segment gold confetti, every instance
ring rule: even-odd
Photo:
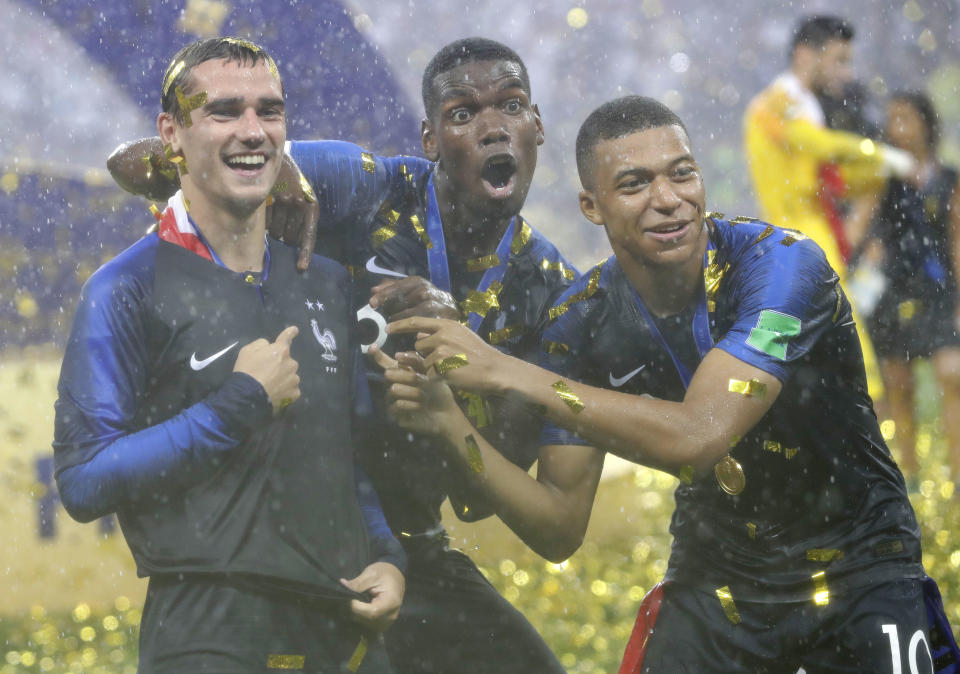
[[[756,538],[757,529],[757,525],[752,522],[746,522],[746,526],[748,530],[748,536],[752,539]]]
[[[439,375],[444,375],[446,372],[468,365],[468,360],[465,352],[447,357],[435,363],[434,368]]]
[[[501,344],[524,332],[524,327],[518,324],[516,325],[507,326],[501,329],[490,332],[488,336],[488,342],[494,345]]]
[[[415,214],[410,215],[410,222],[415,231],[426,249],[432,249],[433,245],[432,241],[422,224],[420,218]]]
[[[782,453],[782,447],[780,443],[775,441],[770,440],[766,440],[763,444],[763,450],[776,453]]]
[[[479,473],[483,472],[484,466],[481,451],[476,439],[473,434],[469,434],[464,438],[467,451],[467,455],[469,466],[475,473]]]
[[[773,234],[775,230],[773,226],[768,225],[758,236],[751,245],[754,245],[762,241],[767,238]]]
[[[380,210],[378,212],[378,216],[383,218],[388,222],[391,227],[396,225],[400,217],[400,213],[394,209],[390,204],[384,203]]]
[[[573,270],[566,267],[565,266],[562,261],[551,262],[545,258],[543,258],[541,264],[542,269],[546,271],[556,271],[568,280],[574,280],[574,274]]]
[[[180,175],[187,175],[189,172],[187,167],[187,163],[185,157],[181,155],[175,155],[170,158],[170,162],[176,166],[179,171]]]
[[[347,667],[350,672],[357,672],[368,650],[368,643],[365,636],[361,636],[360,641],[357,646],[348,663]]]
[[[784,451],[785,458],[788,460],[792,460],[799,452],[799,448],[786,448]]]
[[[289,186],[286,182],[282,181],[277,181],[274,185],[270,192],[272,196],[282,194],[288,191]]]
[[[406,182],[413,184],[414,179],[413,175],[405,164],[401,164],[398,169],[398,174],[406,180]]]
[[[602,272],[602,264],[595,266],[591,273],[586,288],[582,291],[573,295],[563,302],[553,307],[549,310],[549,317],[551,321],[555,320],[564,314],[572,304],[589,298],[596,292]]]
[[[832,322],[836,322],[841,312],[842,306],[843,292],[838,282],[835,289],[836,297],[836,302],[835,309],[834,313],[832,317]]]
[[[532,233],[531,229],[523,219],[518,216],[520,225],[519,229],[514,234],[511,244],[511,253],[516,256],[530,240]]]
[[[729,263],[724,264],[722,268],[715,262],[716,254],[716,250],[710,250],[707,252],[708,258],[708,263],[704,270],[704,275],[705,289],[707,300],[708,311],[712,312],[716,310],[716,303],[715,299],[721,282],[730,267]]]
[[[167,70],[163,81],[162,90],[162,96],[166,96],[168,92],[169,88],[173,81],[185,66],[185,62],[182,60],[175,63],[171,63]]]
[[[158,208],[156,204],[150,204],[149,209],[152,214],[157,221],[160,221],[162,218],[162,211]]]
[[[730,379],[728,383],[728,391],[751,397],[755,397],[761,399],[765,398],[766,392],[766,385],[755,379],[751,379],[748,381],[734,379]]]
[[[464,315],[475,313],[485,318],[490,309],[500,309],[498,297],[499,293],[502,289],[502,285],[498,282],[494,281],[488,290],[484,292],[473,290],[469,291],[467,297],[461,304],[461,308]]]
[[[467,260],[465,265],[468,272],[474,272],[483,271],[498,266],[501,261],[498,255],[493,254]]]
[[[723,213],[711,211],[708,211],[704,217],[708,219],[715,219],[724,220],[725,216]]]
[[[374,173],[376,165],[374,157],[371,153],[367,152],[361,152],[361,161],[363,170],[369,173]]]
[[[583,410],[585,406],[581,399],[575,394],[563,380],[559,380],[552,385],[552,387],[556,393],[567,406],[572,410],[574,414],[578,414]]]
[[[479,429],[486,427],[491,423],[492,415],[489,404],[483,396],[475,393],[460,392],[460,397],[467,401],[467,414],[473,421],[474,426]]]
[[[742,621],[735,604],[729,586],[724,586],[716,590],[716,594],[727,618],[733,624],[740,624]]]
[[[380,247],[388,240],[396,235],[396,231],[388,226],[384,226],[374,231],[371,237],[375,247]]]
[[[727,221],[732,225],[749,223],[758,221],[758,219],[753,217],[745,216],[737,216]]]
[[[255,282],[256,280],[255,276],[252,274],[247,274],[244,280],[245,280],[246,283],[251,284]]]
[[[187,127],[192,126],[191,112],[199,108],[205,104],[207,100],[207,92],[203,91],[191,96],[186,96],[181,86],[178,85],[175,89],[175,94],[183,116],[184,124]]]
[[[567,344],[545,340],[543,342],[543,348],[546,353],[551,354],[564,354],[569,353],[570,348]]]
[[[297,670],[302,670],[305,665],[305,656],[301,655],[271,654],[267,658],[267,668],[272,669]]]
[[[806,557],[807,561],[822,562],[828,562],[840,560],[844,557],[843,551],[838,549],[808,549],[806,552]]]
[[[694,475],[694,468],[690,465],[683,465],[679,470],[677,475],[679,480],[683,483],[688,485],[692,483]]]
[[[830,595],[825,576],[825,571],[821,571],[812,575],[815,591],[813,597],[814,603],[819,606],[824,606],[829,604]]]
[[[780,243],[785,246],[789,247],[795,243],[800,240],[789,234],[784,236]]]

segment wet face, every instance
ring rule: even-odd
[[[284,106],[281,84],[261,59],[255,66],[215,58],[199,64],[191,71],[185,93],[189,97],[206,91],[206,103],[189,113],[191,125],[177,123],[168,113],[161,114],[158,123],[162,140],[184,156],[189,171],[181,179],[192,200],[205,199],[215,206],[240,216],[247,215],[263,204],[276,180],[280,168],[286,133]]]
[[[913,105],[905,101],[899,100],[892,100],[887,107],[887,121],[885,131],[886,138],[890,143],[915,155],[925,155],[928,145],[927,130],[922,117]]]
[[[704,220],[705,192],[700,170],[694,158],[686,132],[680,126],[672,125],[643,130],[624,137],[605,140],[595,145],[592,165],[593,186],[580,194],[581,210],[591,222],[605,226],[612,247],[619,260],[627,259],[642,265],[681,265],[702,254],[708,236]]]
[[[815,50],[815,63],[813,79],[813,88],[835,97],[842,96],[844,85],[852,79],[852,45],[850,41],[842,40],[828,40],[821,49]]]
[[[467,212],[467,216],[484,218],[512,216],[520,211],[527,195],[536,164],[538,146],[544,142],[543,130],[538,110],[530,101],[522,83],[520,65],[510,61],[474,61],[439,74],[433,84],[437,102],[423,125],[422,144],[427,157],[438,162],[438,170],[446,187],[446,195]]]

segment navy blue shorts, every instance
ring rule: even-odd
[[[649,634],[632,636],[631,645],[643,639],[643,651],[622,674],[656,673],[669,674],[724,672],[795,674],[801,667],[806,674],[849,672],[880,674],[931,674],[935,673],[927,610],[924,599],[922,580],[895,580],[830,597],[826,605],[817,605],[813,602],[765,603],[733,600],[725,605],[716,594],[674,583],[664,583],[659,614],[646,624]]]

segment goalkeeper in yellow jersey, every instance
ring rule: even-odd
[[[798,230],[816,241],[825,252],[830,265],[844,278],[845,262],[843,252],[846,244],[843,224],[824,191],[836,191],[838,181],[849,197],[879,192],[889,175],[907,175],[915,165],[912,156],[900,150],[851,133],[826,128],[824,114],[815,92],[832,93],[839,91],[851,77],[850,62],[854,30],[848,21],[834,16],[814,16],[803,19],[794,31],[789,69],[780,75],[750,102],[744,120],[745,145],[754,187],[763,218],[773,224]],[[874,397],[882,396],[882,384],[871,344],[861,329],[861,334],[870,390]]]

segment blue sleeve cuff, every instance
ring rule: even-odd
[[[209,395],[205,401],[223,423],[228,434],[245,437],[256,429],[269,423],[272,417],[273,407],[265,390],[259,382],[246,373],[233,372],[215,392]]]

